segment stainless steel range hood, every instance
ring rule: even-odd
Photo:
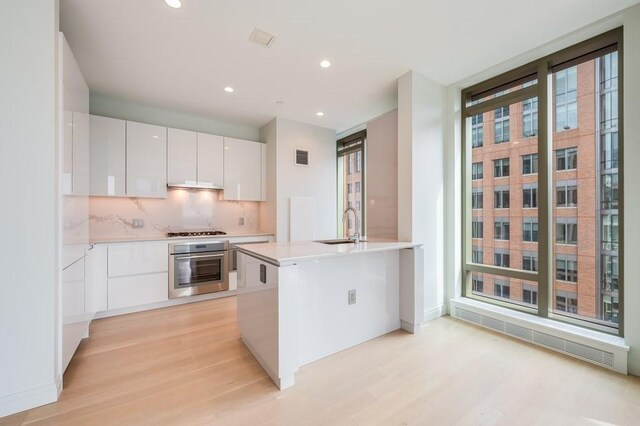
[[[193,181],[185,181],[183,182],[172,182],[167,184],[167,188],[176,188],[197,189],[221,190],[224,187],[215,185],[211,182]]]

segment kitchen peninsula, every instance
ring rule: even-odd
[[[293,385],[295,373],[301,366],[400,328],[412,333],[418,331],[423,311],[423,251],[418,243],[380,241],[355,243],[331,244],[316,242],[268,243],[239,246],[237,307],[239,328],[243,341],[279,388],[283,389]]]

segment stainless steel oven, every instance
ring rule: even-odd
[[[174,298],[229,290],[228,273],[228,241],[208,240],[195,242],[169,244],[169,298]]]

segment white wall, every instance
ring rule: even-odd
[[[4,59],[0,68],[0,136],[0,178],[3,183],[3,197],[0,220],[3,225],[3,243],[0,247],[0,263],[2,295],[0,299],[0,417],[57,399],[55,375],[58,246],[57,213],[57,72],[58,4],[54,0],[0,1],[0,50]]]
[[[314,199],[315,211],[313,222],[310,218],[309,226],[314,228],[314,239],[327,239],[336,237],[337,221],[336,131],[280,118],[277,118],[261,129],[261,137],[268,145],[268,201],[261,207],[261,229],[267,232],[275,232],[277,242],[287,242],[290,238],[289,234],[290,210],[289,205],[291,197],[306,197]],[[295,148],[309,150],[309,167],[296,166],[294,162]]]
[[[191,115],[169,109],[151,106],[102,95],[95,93],[91,93],[90,100],[90,114],[157,125],[194,131],[249,140],[257,141],[259,137],[259,132],[257,128],[223,122],[209,118]]]
[[[640,42],[640,4],[624,11],[624,71],[624,204],[624,298],[625,302],[624,309],[625,341],[631,348],[628,359],[628,370],[631,374],[640,375],[640,265],[637,259],[640,252],[640,184],[640,119]]]
[[[365,187],[366,205],[366,236],[371,237],[397,240],[398,212],[398,113],[397,108],[371,121],[366,124],[367,133],[366,156],[366,183]]]
[[[444,173],[443,169],[445,90],[442,86],[415,72],[411,71],[398,79],[398,239],[422,243],[424,250],[424,295],[425,321],[437,317],[443,313],[444,291],[444,218]]]

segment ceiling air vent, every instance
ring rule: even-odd
[[[296,149],[295,152],[295,165],[302,166],[309,166],[309,151],[305,150]]]
[[[274,35],[256,27],[251,34],[249,40],[264,47],[270,47],[273,43],[276,37]]]

